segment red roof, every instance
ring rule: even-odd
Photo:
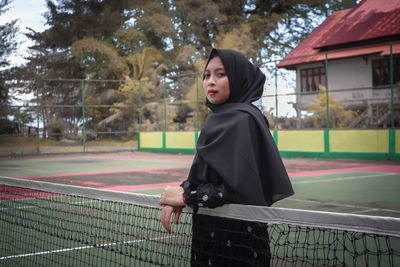
[[[390,42],[375,42],[375,44],[365,45],[361,44],[368,40],[377,40],[388,37],[400,36],[400,0],[386,0],[382,1],[374,0],[364,0],[353,8],[335,12],[330,16],[278,64],[278,67],[285,67],[289,68],[294,65],[302,63],[319,61],[325,59],[325,54],[317,54],[327,52],[329,58],[338,58],[369,54],[378,53],[383,54],[390,54]],[[400,43],[393,43],[393,53],[400,53]],[[347,44],[347,48],[337,48]],[[351,43],[355,44],[351,48]]]

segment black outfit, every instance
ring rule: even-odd
[[[217,105],[211,103],[207,100],[207,106],[214,112],[208,118],[200,134],[197,145],[197,151],[187,180],[183,184],[185,202],[196,211],[199,206],[213,208],[228,203],[268,206],[279,200],[294,194],[291,184],[277,148],[268,128],[268,123],[264,115],[251,103],[262,97],[265,75],[242,55],[236,51],[213,49],[208,61],[214,57],[219,55],[224,66],[229,80],[230,90],[229,98],[225,103]],[[214,218],[194,213],[193,220],[192,266],[213,266],[217,265],[232,266],[242,266],[251,265],[250,262],[254,262],[254,266],[268,266],[269,255],[268,236],[266,229],[266,224],[254,223],[250,225],[241,221],[229,219],[229,223],[219,218]],[[222,224],[226,234],[227,227],[232,232],[230,236],[206,231],[205,224]],[[240,229],[248,233],[247,237],[241,239],[235,237],[235,233]],[[214,241],[207,243],[211,236]],[[203,250],[211,250],[211,254]],[[250,244],[248,238],[252,239]]]

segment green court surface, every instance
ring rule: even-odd
[[[280,207],[323,211],[340,212],[359,214],[396,217],[400,217],[400,197],[398,191],[400,187],[400,174],[395,174],[364,172],[341,172],[338,173],[308,176],[291,178],[295,193],[296,194],[273,205],[275,207]],[[157,195],[162,192],[162,188],[157,189],[135,190],[134,192]]]
[[[170,167],[180,167],[190,165],[186,162],[174,161],[165,161],[146,159],[135,159],[113,158],[74,156],[68,156],[64,157],[58,157],[28,158],[4,160],[2,164],[0,161],[0,175],[14,177],[27,177],[36,176],[79,173],[122,171]]]
[[[277,202],[272,206],[301,209],[308,209],[322,211],[345,212],[358,214],[400,217],[400,195],[397,191],[400,187],[400,162],[382,161],[371,161],[315,159],[283,159],[294,187],[295,195],[287,199]],[[156,195],[160,194],[165,186],[169,184],[177,185],[187,177],[194,155],[164,154],[136,152],[134,153],[97,154],[86,154],[9,158],[2,158],[0,162],[0,176],[34,180],[123,191],[135,192]]]
[[[400,197],[398,193],[398,188],[400,188],[400,174],[375,173],[361,172],[355,172],[353,173],[342,173],[303,177],[297,177],[292,180],[296,194],[286,200],[278,202],[276,206],[283,207],[327,211],[344,212],[369,215],[400,217]]]
[[[190,216],[182,216],[179,227],[189,227],[178,236],[168,235],[160,225],[160,212],[158,208],[136,211],[127,206],[111,202],[102,202],[52,197],[57,202],[46,205],[46,195],[39,199],[23,199],[13,214],[7,215],[8,207],[3,208],[2,234],[0,236],[0,259],[12,266],[21,266],[28,262],[36,266],[56,266],[60,265],[79,266],[90,260],[94,266],[106,265],[110,266],[119,264],[145,266],[152,266],[152,261],[171,266],[186,266],[190,261],[190,237],[185,233],[190,232]],[[394,217],[400,218],[400,197],[398,193],[400,186],[400,169],[399,165],[383,161],[379,163],[342,161],[327,161],[295,159],[284,160],[296,194],[274,204],[275,207]],[[167,184],[176,185],[186,178],[190,168],[193,155],[136,154],[96,155],[75,155],[3,159],[0,163],[0,176],[105,189],[110,188],[117,190],[155,195],[159,195]],[[275,255],[286,255],[288,246],[280,248],[281,243],[296,241],[300,245],[290,249],[298,254],[304,254],[303,246],[311,246],[304,257],[309,258],[331,258],[332,248],[320,245],[320,241],[341,245],[332,250],[346,251],[350,247],[371,250],[367,259],[360,258],[355,266],[374,266],[381,252],[375,254],[379,242],[379,250],[384,252],[393,249],[400,252],[399,239],[391,240],[390,249],[384,237],[355,234],[342,242],[336,242],[338,237],[344,237],[347,233],[340,231],[333,232],[324,230],[309,234],[306,227],[292,233],[289,226],[278,224],[268,230]],[[357,249],[341,256],[347,262],[352,260],[353,255],[358,253]],[[101,213],[106,217],[104,221],[96,216]],[[46,225],[36,222],[45,218]],[[34,201],[45,201],[40,206]],[[283,232],[287,233],[284,240],[281,238]],[[170,253],[174,253],[175,257],[171,260]],[[400,259],[396,253],[396,263]],[[29,212],[20,215],[19,211]],[[4,199],[2,204],[7,205]],[[139,220],[134,222],[133,217]]]

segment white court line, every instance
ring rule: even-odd
[[[377,211],[381,211],[381,210],[376,208],[372,208],[370,209],[369,209],[357,211],[351,212],[354,214],[359,214],[372,212]]]
[[[69,252],[67,251],[81,250],[93,248],[100,248],[110,246],[114,246],[120,244],[125,244],[138,243],[148,241],[154,241],[171,238],[176,236],[167,235],[169,236],[145,239],[141,239],[129,241],[124,241],[106,244],[98,244],[87,246],[68,248],[56,250],[38,252],[23,254],[15,255],[0,257],[0,260],[5,260],[14,258],[18,258],[34,256],[41,255],[56,253]]]
[[[74,205],[78,205],[96,202],[96,200],[87,200],[89,201],[70,202],[54,204],[46,205],[38,205],[20,206],[9,208],[0,208],[0,211],[4,210],[25,209],[41,209],[53,207],[62,206]],[[25,200],[36,200],[36,198],[25,198],[27,199],[22,199]],[[43,199],[45,198],[40,198]]]
[[[351,213],[356,213],[367,212],[367,210],[374,211],[382,211],[396,213],[400,213],[400,211],[398,210],[385,209],[375,208],[370,207],[362,206],[347,204],[338,203],[330,202],[326,202],[314,200],[308,200],[298,199],[288,198],[287,200],[299,202],[303,202],[312,203],[334,206],[346,207],[353,208],[363,209],[365,211],[356,211]]]
[[[379,174],[372,175],[356,176],[344,177],[338,178],[324,179],[305,181],[295,181],[291,183],[294,184],[300,184],[319,183],[324,182],[341,181],[350,180],[363,179],[382,176],[387,176],[400,175],[400,174],[394,173],[377,173]]]

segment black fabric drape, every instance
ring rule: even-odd
[[[221,50],[213,49],[209,60],[215,56],[219,56],[225,68],[230,83],[230,96],[225,103],[218,105],[211,104],[207,99],[207,106],[214,112],[208,118],[206,123],[201,132],[197,145],[197,153],[193,162],[187,181],[193,185],[197,185],[210,182],[208,176],[210,169],[217,174],[236,196],[237,202],[241,204],[262,205],[268,206],[279,200],[289,196],[294,193],[286,171],[277,148],[268,128],[268,123],[261,111],[250,103],[262,97],[265,76],[257,67],[252,64],[241,54],[231,50]]]

